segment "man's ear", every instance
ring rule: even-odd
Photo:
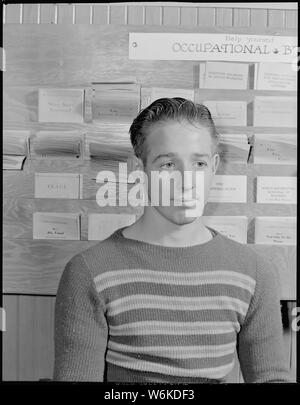
[[[135,154],[133,154],[129,156],[127,160],[127,166],[128,172],[131,172],[137,170],[143,170],[144,168],[144,166],[142,160],[134,155]]]
[[[220,161],[220,155],[217,153],[215,153],[213,157],[213,165],[212,163],[213,170],[213,174],[215,174],[218,168]]]

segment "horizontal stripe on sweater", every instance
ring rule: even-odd
[[[137,308],[111,316],[106,315],[107,320],[111,326],[124,324],[130,322],[156,321],[157,320],[164,322],[212,322],[216,321],[219,322],[224,321],[233,322],[242,321],[243,317],[238,315],[237,313],[229,309],[222,309],[222,311],[215,309],[208,310],[199,308],[192,311],[181,309],[181,311],[158,308]]]
[[[141,322],[134,322],[117,325],[110,325],[110,336],[139,335],[146,335],[161,334],[166,335],[182,335],[195,334],[199,335],[206,334],[224,334],[233,332],[234,331],[239,333],[240,327],[238,322],[230,322],[226,321],[222,322],[172,322],[150,321],[145,321]]]
[[[192,272],[184,273],[143,269],[125,269],[121,270],[105,272],[94,278],[95,285],[98,292],[102,292],[106,289],[123,284],[140,283],[146,283],[174,285],[193,286],[215,284],[221,284],[230,285],[247,290],[252,294],[254,293],[255,285],[256,283],[254,279],[246,275],[237,272],[220,270],[207,272]]]
[[[155,308],[180,311],[181,310],[188,310],[219,309],[217,310],[229,309],[237,312],[244,316],[246,315],[249,304],[239,299],[226,296],[206,297],[173,297],[156,295],[136,294],[137,295],[132,295],[111,301],[108,305],[108,309],[107,313],[109,317],[132,309],[143,308]]]
[[[187,346],[143,346],[125,345],[116,343],[112,341],[108,341],[108,348],[113,351],[117,352],[141,354],[154,355],[162,357],[172,358],[174,359],[211,358],[224,356],[232,354],[235,352],[236,345],[235,341],[226,344],[216,345],[209,345]]]
[[[139,361],[143,360],[149,362],[162,365],[166,365],[172,367],[178,367],[188,369],[200,369],[214,367],[219,367],[230,363],[234,359],[234,354],[232,353],[225,355],[216,357],[178,358],[173,358],[169,356],[162,357],[153,353],[152,354],[142,353],[124,353],[113,351],[109,349],[112,353],[118,354],[125,355],[139,362]]]
[[[234,365],[234,359],[226,364],[219,366],[214,367],[192,368],[186,368],[173,366],[150,361],[143,360],[109,350],[107,350],[106,361],[119,366],[131,369],[142,371],[147,371],[171,375],[187,377],[192,376],[194,377],[221,378],[225,377],[232,369]]]
[[[230,333],[222,334],[205,334],[201,335],[197,334],[189,335],[163,335],[159,334],[147,335],[135,335],[125,336],[127,335],[119,336],[110,336],[109,339],[117,343],[129,345],[144,346],[150,345],[161,346],[176,346],[180,345],[184,346],[209,345],[216,345],[230,343],[236,340],[236,335],[235,331]]]
[[[182,296],[194,298],[201,297],[209,297],[226,296],[242,300],[248,303],[251,301],[252,296],[248,290],[245,290],[235,286],[229,285],[215,284],[196,286],[167,285],[165,284],[145,283],[141,283],[121,284],[105,290],[101,293],[104,302],[107,303],[116,299],[122,298],[130,295],[143,294],[159,296],[163,296],[182,297]]]
[[[180,367],[188,370],[191,369],[199,369],[220,367],[225,365],[231,363],[234,358],[233,352],[224,356],[215,357],[189,358],[174,358],[166,356],[164,357],[153,354],[139,353],[126,353],[116,352],[112,350],[108,349],[108,351],[116,355],[121,354],[130,357],[134,363],[134,361],[138,363],[142,360],[148,362],[171,367],[175,368]]]
[[[135,370],[127,368],[121,367],[111,363],[107,363],[107,378],[105,382],[126,382],[145,383],[149,383],[188,384],[214,384],[225,383],[227,379],[217,379],[201,377],[192,377],[172,376],[164,374],[159,373],[155,373],[147,371],[142,372]]]

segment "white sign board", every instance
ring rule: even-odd
[[[129,33],[129,59],[140,60],[221,60],[247,62],[275,62],[296,63],[297,48],[297,38],[288,36],[256,35],[225,34],[197,33]]]

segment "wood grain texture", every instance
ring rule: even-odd
[[[73,86],[89,85],[93,81],[100,81],[126,78],[134,76],[137,82],[147,86],[167,87],[167,85],[193,89],[195,82],[193,69],[196,63],[183,61],[136,61],[128,59],[128,32],[141,30],[137,27],[125,26],[111,26],[78,25],[80,26],[58,24],[54,26],[47,24],[42,26],[34,25],[21,25],[13,27],[8,23],[4,28],[4,45],[7,51],[7,71],[4,78],[4,87],[21,85],[26,86]],[[194,32],[193,28],[185,29],[176,27],[172,28],[161,26],[162,32]],[[151,32],[155,31],[154,27],[144,26],[143,32]],[[251,33],[250,28],[239,28],[240,33]],[[196,32],[207,32],[204,27],[198,27]],[[227,29],[229,33],[238,29],[232,27]],[[260,34],[255,28],[254,33]],[[219,32],[215,28],[213,32]],[[22,57],[22,63],[18,62]],[[224,28],[219,30],[223,32]]]
[[[23,24],[37,24],[38,22],[38,11],[39,13],[38,5],[36,4],[23,4]]]
[[[297,29],[298,23],[298,15],[297,11],[287,10],[285,12],[285,28],[288,29]]]
[[[94,243],[89,241],[71,241],[37,240],[12,238],[14,239],[4,239],[3,250],[4,259],[3,262],[4,274],[3,284],[5,293],[55,294],[55,290],[60,275],[67,260],[80,251]],[[274,270],[278,276],[279,286],[281,293],[281,299],[290,300],[294,300],[295,296],[296,248],[288,246],[276,246],[248,244],[248,246],[260,255],[271,261],[274,265]],[[30,225],[29,221],[22,225],[16,223],[15,228],[17,235],[26,236],[26,232],[30,235]],[[87,230],[87,218],[85,217],[83,238],[86,234]],[[104,211],[91,211],[94,212],[116,212],[115,211]]]
[[[281,10],[268,10],[268,26],[274,28],[279,28],[281,29],[285,27],[285,11]]]
[[[127,23],[130,25],[143,25],[144,23],[144,6],[134,5],[128,5],[127,8]]]
[[[216,10],[213,8],[204,8],[200,7],[202,8],[198,8],[198,17],[197,19],[199,28],[200,27],[214,27],[216,24]]]
[[[3,299],[5,308],[8,315],[8,329],[4,336],[3,345],[3,381],[37,381],[42,378],[52,378],[53,374],[54,350],[54,309],[55,297],[38,297],[26,296],[4,295]]]
[[[145,24],[154,26],[157,25],[162,25],[162,7],[156,6],[146,6],[145,9]]]
[[[75,4],[75,24],[90,24],[90,20],[91,6],[88,4]]]
[[[73,11],[78,9],[76,23],[109,24],[134,24],[138,25],[146,23],[156,25],[161,23],[166,26],[173,25],[173,22],[177,19],[174,5],[171,6],[167,3],[157,6],[164,9],[161,18],[156,10],[152,13],[151,9],[148,13],[148,23],[143,16],[145,7],[153,8],[142,5],[129,5],[115,4],[110,5],[93,3],[75,5],[66,3],[58,4],[57,5],[58,23],[73,24]],[[233,24],[236,27],[245,27],[249,25],[251,13],[252,26],[267,26],[277,28],[281,27],[292,28],[296,28],[297,22],[297,10],[282,9],[242,8],[231,8],[227,6],[221,7],[197,7],[201,12],[199,20],[200,25],[207,26],[211,26],[215,25],[222,27],[229,27]],[[18,4],[8,4],[6,7],[6,23],[21,23],[38,24],[55,23],[55,11],[53,11],[54,4],[25,4],[22,5]],[[194,8],[189,5],[180,6],[180,12],[182,15],[180,25],[186,25],[193,26],[197,24],[197,8],[192,12],[190,11]],[[93,10],[93,15],[90,21],[90,6]],[[38,11],[41,6],[41,19],[39,20]],[[20,8],[23,7],[23,19],[20,15]],[[128,9],[128,17],[126,20],[126,6]],[[207,21],[205,17],[209,17]]]
[[[3,284],[5,293],[23,294],[48,294],[55,295],[57,290],[58,283],[65,265],[73,256],[87,248],[96,244],[95,241],[58,241],[15,239],[6,239],[3,243],[3,267],[5,271],[3,275]]]
[[[33,236],[33,212],[66,212],[79,213],[81,216],[81,240],[87,240],[88,232],[88,215],[96,213],[111,214],[111,213],[138,214],[141,210],[131,207],[100,207],[95,200],[70,200],[40,199],[28,200],[23,198],[19,199],[7,199],[5,198],[3,202],[3,213],[4,217],[3,224],[3,236],[7,239],[26,239],[31,240]]]
[[[250,23],[251,27],[264,28],[266,28],[268,25],[268,10],[258,9],[251,9],[250,12]]]
[[[236,27],[249,27],[250,23],[250,10],[248,9],[233,9],[233,26]]]
[[[229,8],[217,8],[216,11],[216,24],[217,26],[226,27],[231,27],[233,24],[233,10]]]
[[[31,379],[31,378],[35,379],[35,372],[34,368],[35,364],[35,357],[38,352],[38,347],[33,346],[33,342],[41,344],[41,340],[38,340],[38,337],[36,333],[36,308],[35,303],[36,297],[26,297],[20,296],[19,301],[19,331],[20,335],[19,340],[19,373],[21,379],[27,381]],[[44,316],[47,316],[46,312]]]
[[[73,11],[74,9],[72,5],[68,4],[58,4],[58,24],[73,24]]]
[[[108,20],[108,11],[109,7],[108,5],[94,4],[93,7],[93,24],[100,25],[106,25],[109,23]]]
[[[43,3],[41,3],[40,8],[40,20],[41,24],[54,24],[55,22],[55,4]]]
[[[44,159],[38,159],[40,160],[25,161],[23,170],[17,175],[10,171],[4,171],[4,196],[10,198],[34,198],[34,172],[79,173],[83,174],[84,183],[83,186],[83,199],[87,200],[91,200],[95,199],[97,190],[101,186],[95,182],[97,174],[101,171],[109,170],[115,174],[116,182],[119,178],[119,161],[114,161],[97,159],[93,159],[81,163],[74,160]],[[128,191],[132,186],[129,183]]]
[[[127,24],[127,16],[126,18],[127,12],[127,6],[115,5],[111,4],[110,7],[110,24],[115,25],[120,25]]]
[[[9,124],[12,129],[19,129],[13,128],[13,123],[24,122],[29,130],[30,128],[27,124],[36,123],[31,128],[32,130],[55,130],[82,129],[83,131],[94,132],[101,130],[106,130],[105,126],[105,122],[98,121],[90,122],[88,115],[87,113],[83,124],[61,123],[38,123],[38,86],[5,86],[3,93],[3,99],[4,103],[3,110],[4,125]],[[197,89],[197,76],[199,76],[199,63],[195,62],[190,65],[189,73],[191,77],[185,79],[183,76],[178,75],[178,81],[183,82],[183,88],[195,88],[195,101],[199,103],[210,100],[237,100],[246,101],[249,105],[249,122],[251,127],[253,112],[253,103],[256,96],[279,96],[296,97],[296,92],[283,91],[241,90],[231,90]],[[87,92],[91,87],[87,88],[85,83],[78,87],[86,89],[86,103],[92,103],[92,97]],[[150,93],[151,89],[146,87],[141,87],[142,95]],[[170,78],[164,87],[176,88]],[[284,128],[274,128],[270,126],[262,128],[263,133],[269,128],[275,130],[284,130]],[[126,130],[128,132],[131,122],[128,118]],[[121,123],[116,123],[116,133],[121,127]],[[173,82],[177,79],[174,77]],[[190,82],[194,79],[193,83]]]
[[[8,24],[20,24],[20,4],[6,4],[5,7],[5,23]]]
[[[180,7],[172,7],[164,6],[162,9],[162,24],[165,26],[178,26],[180,23],[180,17],[181,11]]]
[[[195,7],[181,7],[180,14],[180,25],[182,26],[186,26],[193,27],[197,25],[197,8]]]
[[[19,379],[19,313],[18,296],[3,295],[3,307],[6,312],[6,330],[3,334],[2,365],[2,377],[4,381],[15,381]]]

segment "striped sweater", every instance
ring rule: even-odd
[[[203,244],[185,247],[167,247],[125,238],[120,228],[109,237],[75,256],[67,263],[59,284],[55,307],[55,356],[54,379],[74,381],[141,382],[225,382],[234,365],[236,348],[245,382],[288,382],[288,370],[284,354],[280,306],[274,272],[269,263],[248,247],[233,241],[211,229],[214,238]]]

